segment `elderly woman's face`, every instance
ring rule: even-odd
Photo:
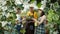
[[[30,7],[30,11],[33,11],[33,7]]]

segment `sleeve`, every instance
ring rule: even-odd
[[[28,12],[27,15],[28,17],[30,14],[30,12]]]
[[[37,13],[35,11],[34,16],[34,18],[37,19],[38,17]]]

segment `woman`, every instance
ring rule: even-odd
[[[37,20],[33,18],[33,19],[36,23],[37,24],[35,32],[35,34],[45,34],[45,23],[44,22],[46,21],[46,17],[44,13],[41,9],[38,9],[38,14],[39,12],[40,16],[38,19],[39,20]]]

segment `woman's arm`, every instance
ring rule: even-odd
[[[43,21],[47,18],[45,17],[47,16],[43,15],[40,20],[41,21],[39,21],[35,19],[32,19],[37,22],[37,23],[39,26],[42,22],[43,24]]]
[[[44,14],[41,18],[40,22],[39,20],[38,23],[39,25],[44,22],[44,21],[46,18],[46,16]]]

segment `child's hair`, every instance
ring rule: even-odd
[[[22,10],[19,8],[17,8],[17,10]]]

